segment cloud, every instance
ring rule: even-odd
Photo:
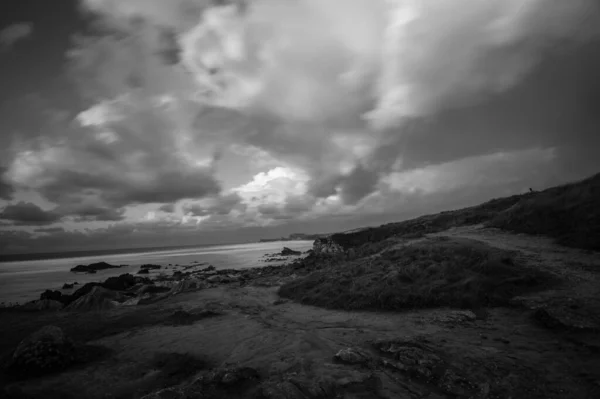
[[[536,77],[555,57],[564,57],[563,66],[581,58],[584,48],[599,38],[600,5],[593,0],[550,2],[537,0],[449,1],[438,0],[410,1],[332,0],[327,2],[265,0],[252,2],[242,9],[229,2],[207,7],[204,1],[175,2],[171,5],[126,1],[118,8],[108,6],[109,2],[98,2],[95,10],[112,19],[121,20],[134,15],[158,32],[165,25],[175,31],[179,48],[177,59],[192,76],[200,112],[195,124],[214,126],[228,119],[224,134],[231,140],[252,145],[308,173],[311,193],[324,198],[340,190],[343,202],[354,204],[377,188],[377,184],[398,161],[407,168],[492,152],[502,148],[508,150],[536,145],[556,146],[555,136],[569,137],[570,133],[555,128],[575,122],[581,115],[552,111],[581,101],[581,94],[564,86],[556,89],[551,82],[566,82],[576,76],[576,70],[556,68],[544,75],[545,82]],[[196,3],[197,22],[181,16],[181,9]],[[549,115],[547,123],[526,123],[529,116]],[[592,67],[580,79],[582,87],[593,78]],[[221,109],[218,122],[210,123],[215,114],[206,109]],[[525,97],[528,116],[522,112]],[[138,32],[151,36],[145,29]]]
[[[184,214],[195,216],[228,215],[235,209],[242,211],[245,210],[245,205],[242,204],[242,198],[236,193],[231,193],[217,197],[210,197],[197,201],[183,204],[182,209]]]
[[[64,233],[65,231],[66,230],[62,227],[50,227],[48,228],[38,228],[34,229],[34,232],[39,233],[53,234],[56,233]]]
[[[22,202],[22,201],[16,204],[7,205],[0,213],[0,220],[8,221],[15,225],[21,225],[25,226],[30,225],[38,225],[51,224],[60,220],[62,216],[52,211],[45,211],[35,204],[28,202]]]
[[[4,173],[5,175],[7,169],[4,167],[0,167],[0,200],[11,200],[15,190],[14,190],[13,186],[9,183],[7,181],[4,176]]]
[[[29,37],[33,34],[33,24],[28,22],[23,22],[21,23],[16,23],[8,26],[1,30],[0,31],[0,49],[9,49],[18,42],[25,39]]]
[[[36,149],[19,151],[15,157],[6,174],[15,186],[36,190],[46,199],[67,208],[75,209],[89,203],[101,214],[95,215],[105,220],[116,220],[120,215],[111,210],[134,204],[176,201],[185,198],[197,198],[218,193],[221,188],[213,176],[213,159],[194,158],[179,141],[179,133],[166,114],[154,105],[139,97],[131,96],[111,102],[103,102],[80,114],[77,121],[85,126],[78,129],[78,135],[68,140],[52,141]],[[86,218],[94,214],[78,213]]]
[[[164,204],[159,207],[159,211],[167,213],[174,213],[175,211],[175,204],[171,203],[167,203],[169,204]]]

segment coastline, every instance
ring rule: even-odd
[[[40,293],[47,289],[60,290],[64,283],[80,283],[97,282],[126,273],[136,274],[139,266],[143,264],[159,264],[165,267],[170,267],[176,265],[188,265],[194,262],[207,262],[213,265],[218,269],[245,269],[264,265],[263,258],[264,253],[275,252],[285,246],[304,251],[312,247],[312,241],[283,242],[278,242],[226,245],[219,245],[196,247],[187,247],[181,250],[171,248],[161,251],[153,251],[74,258],[67,258],[0,263],[0,303],[22,303],[38,298]],[[95,274],[73,274],[68,270],[80,264],[88,264],[101,261],[128,266],[121,269],[102,270]],[[281,264],[281,261],[269,264]]]

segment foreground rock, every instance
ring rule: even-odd
[[[214,370],[202,373],[189,385],[167,388],[145,396],[141,399],[163,399],[167,398],[172,399],[203,398],[249,398],[256,397],[259,390],[259,382],[260,378],[257,371],[248,367],[243,367],[239,368],[226,368]]]
[[[58,326],[46,326],[26,338],[21,342],[13,353],[9,367],[10,371],[16,373],[28,376],[45,374],[62,370],[72,364],[75,360],[75,352],[73,343]]]
[[[70,269],[70,271],[75,273],[79,272],[86,273],[94,273],[100,270],[119,268],[122,267],[117,265],[112,265],[105,262],[97,262],[99,263],[95,263],[87,265],[78,265]]]
[[[481,393],[479,384],[469,379],[444,359],[444,355],[439,353],[427,344],[427,339],[415,338],[376,341],[373,345],[384,356],[380,361],[383,366],[393,371],[398,372],[428,385],[433,385],[446,394],[458,397],[469,397]]]

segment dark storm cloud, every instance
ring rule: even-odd
[[[488,97],[471,106],[446,110],[426,118],[416,118],[399,131],[390,131],[392,143],[387,143],[379,149],[372,161],[388,159],[388,165],[401,157],[405,168],[419,167],[425,164],[446,162],[474,155],[496,151],[545,146],[569,147],[574,146],[584,149],[597,139],[600,122],[600,84],[597,78],[597,72],[600,68],[600,40],[575,47],[556,48],[548,53],[546,59],[526,76],[518,86],[501,94]]]
[[[60,220],[62,216],[52,211],[45,211],[35,204],[22,201],[16,204],[8,205],[0,212],[0,219],[11,222],[15,225],[20,225],[24,226],[31,225],[38,225],[51,224]]]

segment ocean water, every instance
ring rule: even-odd
[[[128,253],[104,254],[100,255],[49,259],[0,262],[0,303],[22,303],[39,298],[40,293],[47,289],[56,290],[62,290],[63,284],[77,282],[81,285],[88,282],[97,282],[102,281],[109,277],[127,273],[136,274],[141,264],[177,265],[190,265],[195,262],[211,264],[218,269],[241,269],[279,264],[262,262],[264,254],[279,252],[285,246],[296,250],[305,251],[312,248],[313,241],[286,241],[284,242],[275,242],[209,246],[172,249],[164,249],[157,251],[144,251]],[[70,269],[75,266],[81,264],[85,265],[102,261],[115,265],[129,265],[118,269],[110,269],[99,271],[95,274],[71,273]],[[71,292],[65,289],[65,293]]]

